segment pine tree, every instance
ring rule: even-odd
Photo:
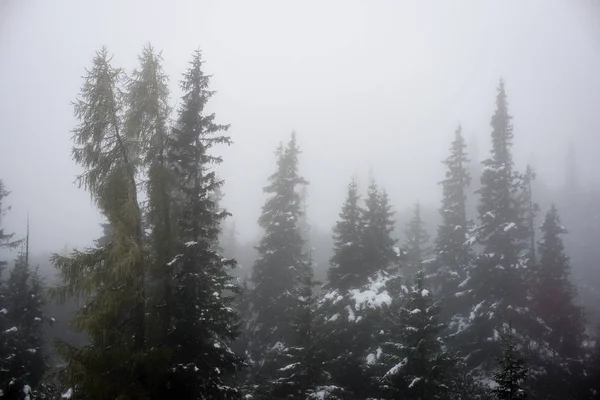
[[[168,368],[168,381],[157,398],[208,398],[233,399],[242,396],[236,387],[228,385],[228,379],[242,367],[243,361],[230,350],[230,345],[237,336],[238,317],[230,305],[237,289],[227,271],[236,265],[234,260],[223,258],[218,251],[218,238],[221,223],[229,214],[224,210],[219,210],[215,202],[214,192],[224,183],[216,177],[210,166],[221,162],[221,158],[210,154],[209,149],[218,144],[230,144],[230,137],[218,134],[227,130],[229,126],[216,124],[214,114],[206,114],[204,107],[214,92],[208,90],[210,77],[204,73],[202,56],[199,50],[194,53],[188,71],[184,74],[181,88],[184,93],[177,122],[169,149],[169,161],[172,166],[176,187],[174,196],[177,208],[175,255],[167,264],[172,270],[172,293],[169,300],[170,322],[167,338],[171,359]]]
[[[174,188],[173,176],[167,157],[170,138],[167,124],[170,111],[168,103],[169,91],[167,85],[167,78],[162,69],[162,57],[154,51],[151,45],[146,45],[138,58],[140,65],[139,69],[134,70],[127,84],[127,111],[125,120],[126,128],[130,136],[138,136],[143,144],[139,149],[141,161],[147,169],[147,200],[146,221],[149,231],[150,265],[147,282],[149,282],[147,295],[150,309],[148,327],[148,345],[157,349],[164,348],[167,330],[170,323],[169,309],[167,300],[171,293],[170,268],[166,265],[173,257],[175,234],[173,224],[173,200],[171,194]],[[149,381],[154,383],[155,377]]]
[[[84,82],[79,99],[75,103],[75,114],[80,123],[74,130],[73,158],[85,169],[78,181],[88,190],[110,226],[111,241],[104,246],[74,252],[69,256],[54,255],[51,259],[60,272],[64,283],[52,292],[63,301],[71,297],[82,297],[86,304],[75,316],[75,327],[89,335],[91,344],[78,348],[62,342],[58,349],[67,363],[66,383],[75,387],[89,399],[119,398],[124,399],[146,398],[148,383],[144,374],[145,320],[145,280],[144,273],[146,257],[142,228],[142,217],[137,197],[137,175],[139,162],[139,130],[127,129],[124,124],[125,104],[121,91],[122,71],[112,67],[106,49],[102,49],[96,56]]]
[[[5,399],[20,399],[27,387],[37,387],[46,369],[44,349],[43,322],[48,319],[44,316],[42,309],[45,301],[40,277],[36,271],[31,269],[29,265],[29,228],[23,250],[18,256],[8,278],[5,296],[6,323],[9,328],[3,332],[6,336],[4,343],[11,353],[2,366],[2,390],[5,394]]]
[[[339,219],[336,223],[333,229],[334,243],[333,255],[330,263],[331,267],[328,271],[329,286],[338,289],[343,289],[356,288],[366,281],[367,277],[366,275],[367,271],[363,263],[362,250],[362,230],[361,218],[362,210],[359,204],[359,197],[356,181],[354,177],[348,186],[348,193],[339,215]]]
[[[305,244],[298,222],[301,215],[301,206],[300,195],[297,188],[308,183],[298,173],[298,157],[300,153],[296,138],[296,133],[292,133],[289,143],[284,148],[281,144],[276,151],[277,161],[277,171],[269,177],[269,183],[263,190],[270,195],[263,207],[258,224],[265,230],[257,249],[259,256],[253,266],[251,278],[254,285],[252,292],[252,310],[253,318],[248,329],[251,334],[249,349],[256,382],[260,383],[262,379],[272,375],[273,371],[282,367],[278,362],[265,362],[265,358],[277,358],[280,349],[294,346],[294,329],[290,319],[297,305],[293,294],[296,290],[298,278],[307,272],[309,265],[307,255],[303,249]]]
[[[517,345],[512,327],[510,323],[505,333],[501,337],[503,345],[503,356],[499,359],[500,369],[494,375],[494,380],[497,385],[489,391],[496,399],[503,400],[515,400],[527,398],[527,393],[524,388],[524,383],[528,374],[524,359],[519,356],[517,352]]]
[[[404,247],[406,251],[407,255],[405,276],[410,277],[423,268],[423,263],[428,252],[427,246],[428,246],[430,238],[425,228],[425,225],[421,217],[421,210],[420,203],[415,203],[414,212],[412,219],[408,223],[405,230],[406,242]]]
[[[496,110],[491,120],[492,132],[492,146],[490,158],[483,162],[484,166],[481,178],[479,213],[480,223],[476,230],[476,238],[484,250],[478,255],[469,275],[469,281],[464,285],[471,302],[470,308],[461,324],[461,339],[456,343],[468,358],[471,367],[483,366],[482,372],[489,369],[488,360],[500,355],[501,349],[498,342],[494,339],[494,332],[499,330],[509,311],[514,310],[512,320],[520,335],[530,337],[539,328],[534,315],[530,312],[527,283],[526,258],[522,257],[529,239],[521,213],[522,209],[519,200],[520,181],[518,174],[514,173],[511,151],[513,137],[511,119],[508,110],[504,83],[501,79],[496,100]]]
[[[363,254],[363,277],[369,277],[379,271],[395,271],[397,267],[398,252],[394,248],[396,241],[390,236],[394,229],[395,224],[392,218],[394,214],[389,203],[389,199],[385,190],[380,190],[373,180],[368,189],[367,197],[365,200],[365,206],[362,211],[362,228],[361,226],[362,240],[361,242]]]
[[[399,263],[398,248],[394,249],[395,240],[390,237],[395,222],[391,218],[393,214],[386,194],[373,182],[370,186],[364,209],[359,208],[355,185],[351,183],[348,197],[344,205],[335,232],[336,245],[330,275],[350,278],[335,280],[325,287],[319,301],[319,314],[321,319],[326,321],[324,327],[327,333],[324,338],[323,346],[327,354],[325,368],[330,376],[330,384],[350,398],[367,398],[373,390],[373,385],[369,377],[370,371],[364,368],[365,358],[369,349],[375,344],[378,333],[384,326],[384,316],[383,309],[391,303],[395,285],[399,280],[396,274]]]
[[[313,291],[320,284],[314,280],[312,268],[309,268],[299,279],[296,298],[297,304],[291,324],[295,331],[296,345],[283,350],[282,363],[287,364],[276,372],[273,388],[271,392],[272,398],[305,400],[317,392],[319,387],[324,381],[322,366],[322,350],[320,340],[320,325],[317,320],[316,307],[317,299]]]
[[[434,281],[434,288],[438,288],[439,296],[444,302],[444,307],[441,311],[443,321],[448,321],[465,309],[465,302],[467,298],[460,285],[467,280],[469,268],[473,257],[472,251],[467,240],[469,225],[467,214],[467,189],[470,185],[471,179],[468,169],[468,161],[465,141],[462,135],[462,129],[460,125],[456,129],[449,156],[443,162],[447,169],[445,179],[441,181],[443,196],[440,211],[442,221],[438,228],[435,244],[437,256],[434,264],[436,268]]]
[[[386,319],[388,323],[388,334],[384,336],[385,340],[380,346],[376,355],[370,355],[371,363],[378,363],[385,373],[379,377],[385,398],[426,399],[438,399],[457,398],[453,382],[457,377],[455,368],[458,362],[455,358],[447,354],[440,335],[444,327],[438,320],[439,307],[434,301],[431,291],[425,288],[423,270],[415,274],[413,286],[407,291],[405,300],[401,306],[392,306]]]
[[[561,224],[560,217],[556,208],[553,204],[545,217],[541,229],[543,236],[539,245],[540,251],[540,262],[534,292],[535,311],[550,328],[549,337],[550,346],[561,359],[576,359],[581,357],[581,347],[584,337],[584,317],[582,309],[576,303],[576,289],[569,279],[571,268],[569,258],[566,254],[561,235],[568,233]]]

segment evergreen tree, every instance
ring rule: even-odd
[[[235,265],[235,261],[221,256],[218,251],[218,237],[221,222],[229,215],[225,210],[219,210],[215,202],[214,192],[223,184],[210,167],[221,162],[221,158],[210,154],[209,149],[218,144],[230,144],[230,137],[218,133],[227,130],[229,126],[216,124],[214,114],[206,114],[204,107],[214,92],[208,89],[210,76],[203,73],[202,53],[198,50],[193,55],[189,70],[184,74],[180,89],[184,92],[177,122],[169,149],[169,161],[172,166],[176,187],[174,196],[177,210],[175,256],[166,264],[172,268],[172,293],[169,300],[170,322],[167,338],[171,359],[167,369],[168,381],[156,398],[208,398],[231,399],[241,397],[240,391],[235,387],[228,385],[228,379],[242,367],[243,361],[230,350],[230,344],[238,335],[238,318],[230,304],[237,289],[227,271]]]
[[[367,197],[365,200],[365,206],[362,211],[362,228],[361,226],[362,239],[361,243],[363,254],[363,277],[369,277],[380,271],[395,271],[397,267],[398,252],[394,248],[396,241],[390,236],[393,231],[395,223],[392,219],[394,212],[392,211],[388,196],[385,190],[380,190],[373,180],[368,189]]]
[[[438,322],[439,309],[430,291],[425,288],[423,271],[418,271],[414,278],[414,284],[407,292],[404,304],[398,307],[392,306],[386,319],[389,325],[385,339],[377,351],[378,355],[371,355],[369,360],[373,363],[377,362],[385,372],[379,379],[382,385],[385,398],[422,399],[438,399],[457,398],[454,382],[458,377],[455,369],[458,361],[447,353],[440,335],[445,326]],[[373,360],[379,358],[378,362]]]
[[[75,387],[89,399],[103,399],[110,398],[133,399],[146,398],[148,383],[145,376],[144,353],[146,340],[145,309],[145,278],[144,273],[146,257],[142,228],[142,217],[137,197],[137,175],[139,162],[139,130],[127,129],[124,125],[125,103],[121,92],[122,72],[112,67],[106,49],[102,49],[96,56],[83,84],[80,97],[75,104],[75,114],[80,122],[74,131],[73,157],[85,170],[78,180],[90,193],[110,226],[111,240],[104,246],[74,252],[69,256],[54,255],[51,259],[60,272],[64,283],[52,292],[63,301],[70,297],[82,297],[86,304],[75,316],[75,327],[89,335],[91,344],[78,348],[63,342],[59,344],[59,350],[67,363],[66,384]]]
[[[440,298],[444,300],[444,307],[441,311],[442,319],[447,321],[465,310],[465,302],[467,298],[460,285],[467,280],[470,264],[473,256],[470,246],[467,242],[469,223],[467,215],[467,192],[471,179],[468,169],[468,161],[465,141],[462,135],[462,129],[460,125],[456,129],[449,156],[443,162],[447,169],[445,178],[441,183],[443,196],[440,211],[442,221],[438,228],[435,244],[437,256],[434,264],[437,269],[433,281],[438,290]]]
[[[43,291],[41,281],[36,270],[30,270],[29,261],[29,232],[28,232],[23,250],[16,260],[7,282],[5,297],[6,323],[10,327],[3,332],[6,336],[4,343],[10,353],[2,367],[2,390],[5,394],[5,399],[21,399],[28,387],[37,387],[46,369],[43,332],[42,325],[45,319],[42,309],[44,302]]]
[[[515,400],[527,398],[527,394],[524,388],[524,383],[528,374],[524,359],[519,356],[517,352],[517,345],[511,325],[501,337],[503,345],[503,356],[499,359],[500,369],[494,375],[494,380],[497,385],[489,391],[496,399],[503,400]]]
[[[348,197],[344,205],[334,232],[336,243],[330,275],[339,277],[324,288],[319,303],[319,317],[326,321],[324,327],[327,333],[324,338],[324,348],[327,354],[325,368],[330,376],[330,383],[351,398],[367,398],[374,389],[370,375],[371,371],[365,368],[364,364],[368,351],[376,342],[380,331],[385,326],[383,309],[392,302],[392,296],[397,294],[399,250],[394,247],[395,241],[390,236],[395,222],[391,218],[393,214],[386,193],[380,190],[375,183],[371,183],[364,210],[358,209],[355,184],[351,183]],[[357,226],[357,215],[361,216]]]
[[[298,157],[300,153],[296,138],[296,133],[292,133],[289,143],[284,148],[281,144],[277,150],[277,171],[269,177],[269,183],[263,190],[270,195],[263,207],[258,224],[265,230],[257,249],[259,255],[253,266],[251,278],[254,285],[252,292],[252,319],[248,330],[251,334],[249,348],[255,381],[259,383],[273,374],[274,370],[284,367],[277,360],[281,349],[295,346],[294,335],[295,331],[290,317],[297,306],[294,295],[299,277],[306,273],[309,266],[307,255],[303,249],[305,244],[298,222],[301,215],[301,199],[297,188],[308,183],[298,173]],[[276,359],[269,363],[266,358]]]
[[[569,258],[565,253],[564,245],[561,236],[567,232],[561,223],[557,208],[553,205],[545,217],[541,229],[543,236],[539,245],[540,251],[540,261],[534,289],[535,313],[549,326],[549,343],[555,354],[564,360],[569,359],[576,359],[581,357],[585,326],[583,311],[576,303],[576,289],[569,279],[571,268]]]
[[[310,268],[299,279],[296,296],[297,304],[291,324],[295,331],[296,345],[283,350],[282,363],[287,364],[276,372],[275,379],[273,383],[272,398],[284,399],[282,398],[303,400],[309,398],[313,394],[317,392],[319,387],[324,381],[322,366],[322,350],[320,340],[319,322],[317,321],[316,306],[317,299],[313,291],[319,283],[314,281],[312,268]]]
[[[540,327],[529,308],[526,265],[527,259],[522,256],[526,249],[528,238],[521,212],[522,208],[518,198],[520,187],[519,177],[513,170],[511,147],[513,138],[511,117],[508,112],[504,83],[501,79],[496,100],[496,110],[491,120],[492,132],[492,142],[491,157],[483,162],[484,166],[481,178],[479,213],[480,223],[476,230],[476,239],[483,246],[483,251],[477,258],[469,274],[469,281],[464,285],[469,294],[470,308],[464,315],[464,319],[461,323],[461,339],[456,343],[468,358],[471,367],[483,366],[482,373],[490,369],[489,360],[499,356],[501,351],[498,341],[494,340],[494,332],[499,330],[509,311],[514,309],[512,321],[519,334],[532,340],[540,338],[531,336]]]
[[[134,70],[127,86],[127,111],[125,121],[129,136],[138,136],[143,145],[139,148],[141,160],[147,168],[147,200],[146,221],[149,232],[150,255],[147,294],[150,309],[148,321],[148,345],[157,349],[164,348],[168,326],[170,322],[169,309],[167,300],[171,295],[170,268],[166,265],[173,257],[175,234],[173,224],[173,202],[171,194],[174,189],[172,172],[167,157],[170,139],[167,125],[170,109],[168,102],[169,91],[167,85],[167,78],[162,69],[162,57],[154,51],[151,45],[146,45],[138,58],[140,65],[139,69]],[[152,378],[150,382],[154,382],[157,378]]]
[[[362,252],[362,231],[361,216],[362,210],[359,204],[360,197],[358,191],[356,180],[353,178],[349,185],[346,199],[339,215],[339,219],[336,223],[333,229],[334,243],[333,255],[330,263],[331,267],[328,271],[329,286],[333,288],[342,289],[356,288],[367,280],[367,270],[365,267]]]
[[[430,238],[425,228],[425,225],[421,217],[421,208],[419,203],[415,203],[413,218],[407,224],[405,232],[406,238],[405,248],[407,257],[406,264],[406,269],[405,276],[410,277],[416,274],[416,272],[422,269],[428,249],[427,248]]]

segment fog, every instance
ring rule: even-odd
[[[308,181],[309,222],[328,231],[336,218],[351,174],[356,174],[363,189],[370,174],[388,191],[396,210],[403,210],[418,200],[431,208],[439,205],[442,164],[456,125],[461,122],[475,159],[486,157],[497,82],[501,76],[506,80],[510,112],[514,116],[515,158],[518,166],[533,162],[541,180],[550,185],[563,184],[568,143],[576,148],[581,182],[598,182],[596,154],[600,129],[600,52],[599,7],[591,1],[483,1],[455,2],[263,1],[178,1],[110,1],[92,2],[72,1],[2,1],[0,9],[0,176],[12,193],[7,202],[14,207],[5,219],[6,230],[24,234],[27,212],[32,223],[31,249],[37,253],[90,245],[99,234],[100,217],[88,194],[73,182],[80,169],[71,159],[71,131],[76,123],[70,102],[77,98],[82,78],[96,50],[106,44],[115,64],[131,71],[144,44],[149,43],[163,52],[165,71],[171,78],[172,100],[180,95],[177,83],[194,49],[202,48],[206,71],[214,75],[210,87],[218,91],[209,105],[220,123],[229,123],[234,145],[220,150],[225,160],[218,172],[226,181],[223,204],[232,212],[242,239],[253,239],[259,232],[256,222],[264,199],[262,188],[275,167],[274,148],[295,129],[302,151],[301,172]]]

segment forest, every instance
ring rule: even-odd
[[[559,189],[544,186],[532,165],[519,169],[513,159],[513,114],[510,107],[510,82],[498,79],[495,99],[489,99],[491,145],[485,156],[470,153],[460,124],[447,135],[447,152],[439,182],[441,197],[438,210],[424,209],[418,201],[409,215],[398,216],[386,190],[373,175],[363,187],[355,176],[348,176],[345,198],[331,232],[315,231],[307,217],[309,177],[302,175],[302,132],[282,132],[280,143],[263,156],[272,158],[272,174],[264,179],[265,200],[258,221],[262,234],[255,242],[240,242],[234,218],[222,205],[223,196],[241,196],[245,193],[224,193],[219,172],[223,147],[233,145],[226,125],[205,108],[215,94],[200,50],[195,51],[180,79],[181,98],[171,103],[167,77],[160,52],[146,44],[131,72],[117,66],[106,47],[98,51],[86,70],[82,86],[72,105],[78,122],[72,132],[72,157],[83,170],[76,180],[103,216],[102,235],[88,248],[58,250],[48,259],[30,256],[30,227],[20,236],[0,228],[0,245],[16,256],[2,261],[0,296],[0,397],[4,399],[547,399],[600,399],[600,343],[598,335],[600,205],[598,188],[577,183],[577,157],[571,147],[565,161],[566,181]],[[0,215],[10,213],[10,190],[0,181]],[[50,277],[40,272],[40,264],[56,271]]]

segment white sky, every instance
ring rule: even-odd
[[[99,233],[99,217],[87,193],[72,184],[79,169],[70,158],[71,132],[75,122],[70,103],[78,94],[82,76],[97,49],[106,44],[116,65],[131,70],[144,43],[150,42],[163,52],[166,72],[170,74],[174,100],[180,94],[176,86],[193,50],[199,47],[204,51],[206,72],[213,74],[212,88],[219,91],[210,104],[220,123],[230,123],[235,145],[222,151],[225,161],[219,172],[227,181],[225,204],[234,214],[238,229],[246,239],[257,233],[256,221],[263,201],[262,188],[275,167],[273,149],[295,129],[303,152],[301,170],[309,182],[309,217],[313,223],[326,230],[336,220],[350,175],[357,172],[364,186],[370,169],[388,191],[397,209],[403,209],[419,199],[424,205],[437,206],[440,194],[437,182],[444,176],[440,161],[445,156],[456,125],[460,121],[469,140],[476,135],[482,159],[486,153],[498,77],[506,78],[510,110],[514,117],[515,153],[519,164],[535,159],[541,179],[558,184],[562,181],[567,142],[575,142],[584,181],[598,180],[596,156],[600,129],[600,12],[593,0],[417,1],[94,1],[1,1],[0,6],[0,176],[12,192],[8,202],[14,207],[5,220],[7,227],[22,234],[27,211],[31,218],[33,251],[57,251],[65,245],[88,246]]]

